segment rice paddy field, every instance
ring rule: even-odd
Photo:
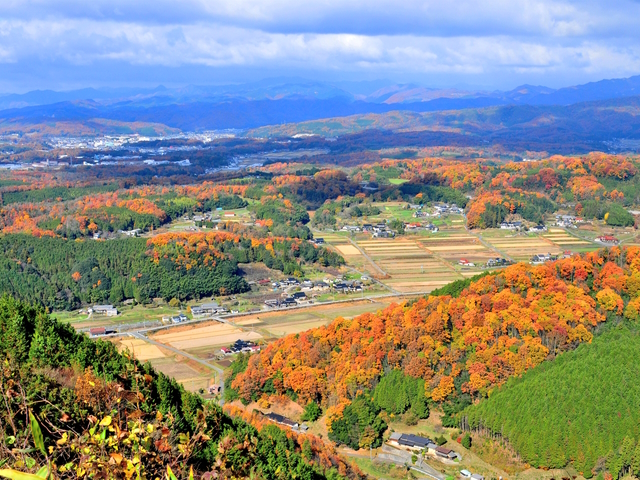
[[[376,301],[366,300],[357,300],[352,302],[327,305],[316,305],[300,310],[263,312],[234,318],[230,324],[213,321],[189,325],[169,327],[151,336],[152,339],[204,359],[212,359],[219,353],[220,347],[232,344],[239,339],[264,342],[293,333],[298,333],[327,324],[338,317],[350,318],[365,313],[378,311],[392,303],[403,301],[397,297],[385,297]],[[128,348],[145,356],[154,362],[171,356],[164,352],[165,357],[159,357],[163,353],[161,348],[156,347],[157,351],[150,349],[151,345],[142,340],[125,338],[122,342],[122,348]]]
[[[142,362],[149,362],[157,370],[173,378],[180,383],[188,390],[194,392],[204,388],[205,390],[217,380],[215,371],[171,351],[152,344],[142,339],[125,336],[111,340],[115,342],[118,349],[120,352],[127,350],[137,359]]]
[[[205,325],[201,324],[191,325],[164,330],[152,336],[154,340],[174,347],[181,350],[186,350],[193,348],[229,345],[239,339],[256,341],[264,338],[259,333],[252,331],[247,331],[230,324],[216,322],[212,322]]]
[[[516,261],[523,261],[528,262],[534,254],[544,254],[559,255],[566,251],[579,252],[597,249],[599,246],[590,241],[577,237],[560,228],[551,228],[543,234],[529,234],[495,230],[491,231],[485,231],[480,234],[484,242],[490,245],[499,253]]]
[[[421,292],[427,292],[461,278],[460,274],[452,267],[424,247],[422,243],[415,240],[403,238],[395,239],[373,239],[357,242],[364,252],[389,276],[382,281],[395,290],[402,293]]]

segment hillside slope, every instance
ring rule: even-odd
[[[619,326],[595,338],[591,344],[583,344],[574,351],[562,355],[552,362],[545,363],[518,378],[512,379],[483,402],[468,409],[466,422],[471,430],[483,427],[502,434],[518,452],[524,461],[534,466],[561,467],[572,461],[578,470],[588,475],[599,459],[618,449],[626,437],[638,438],[640,430],[640,364],[637,360],[640,350],[640,333],[634,328]]]
[[[314,437],[285,432],[270,424],[258,429],[224,413],[218,406],[184,390],[177,382],[117,351],[115,345],[102,341],[95,341],[52,319],[41,309],[17,302],[6,296],[0,299],[0,356],[3,360],[0,376],[0,390],[4,399],[0,411],[0,467],[34,473],[42,466],[49,465],[54,478],[167,478],[167,466],[180,478],[186,478],[192,467],[198,477],[208,472],[208,479],[253,478],[268,479],[297,478],[309,480],[361,478],[360,473],[341,461],[334,452]]]

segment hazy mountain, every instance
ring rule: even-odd
[[[519,105],[546,106],[557,105],[570,105],[582,102],[614,99],[640,95],[640,75],[626,79],[606,80],[556,90],[542,86],[523,85],[507,92],[496,91],[492,92],[429,88],[415,84],[395,84],[384,81],[327,83],[298,78],[274,78],[247,84],[212,86],[188,86],[176,88],[158,87],[152,89],[130,88],[102,89],[86,89],[63,92],[47,91],[35,91],[24,94],[11,94],[0,96],[0,117],[5,123],[18,122],[40,122],[50,120],[82,120],[92,118],[102,118],[123,121],[141,121],[162,123],[171,127],[189,130],[194,129],[255,128],[261,126],[370,113],[383,113],[396,110],[419,112],[471,109],[494,106]]]

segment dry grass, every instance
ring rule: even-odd
[[[334,247],[341,253],[341,254],[350,256],[353,255],[361,255],[361,253],[357,248],[352,245],[338,245]]]
[[[150,344],[141,339],[133,338],[127,338],[120,340],[117,348],[121,351],[127,349],[140,361],[144,362],[148,360],[156,359],[165,357],[165,355],[160,348],[155,345]]]
[[[216,323],[204,326],[199,326],[183,331],[170,331],[166,333],[156,334],[153,338],[157,341],[167,344],[179,349],[186,349],[230,344],[239,339],[246,340],[257,340],[263,337],[255,332],[246,332],[234,326],[225,324]]]

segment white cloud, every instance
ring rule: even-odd
[[[561,78],[576,78],[581,75],[614,77],[640,73],[640,45],[636,33],[640,2],[620,1],[615,7],[593,0],[574,1],[528,0],[455,1],[435,0],[329,0],[302,3],[298,0],[142,0],[4,0],[0,5],[0,63],[40,62],[85,66],[107,61],[136,66],[180,67],[187,66],[262,68],[278,69],[287,72],[328,70],[382,76],[397,76],[430,73],[450,74],[463,81],[477,76],[500,78],[534,73],[542,78],[546,74]]]

